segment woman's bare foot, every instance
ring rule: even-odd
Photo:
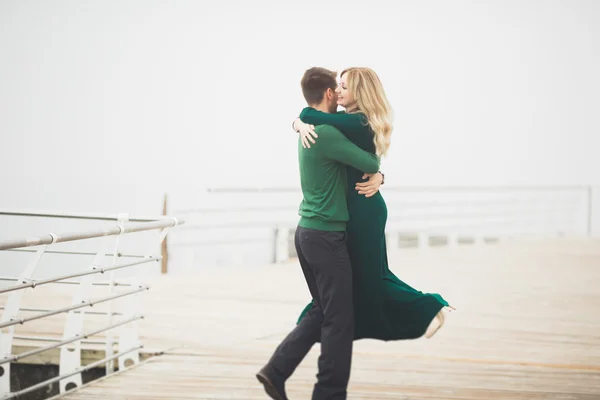
[[[443,325],[445,320],[444,311],[445,310],[441,309],[432,320],[427,329],[424,335],[426,339],[430,339]]]

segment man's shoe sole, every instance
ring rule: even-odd
[[[267,376],[264,375],[259,372],[256,376],[259,382],[263,385],[266,392],[272,399],[277,400],[285,400],[278,392],[272,383]]]

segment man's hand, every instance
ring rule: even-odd
[[[310,148],[310,142],[315,143],[315,141],[312,137],[317,138],[318,136],[314,131],[314,125],[306,124],[302,122],[298,117],[293,124],[294,128],[300,135],[302,142],[303,148]]]
[[[379,173],[371,174],[367,174],[365,173],[362,178],[363,179],[369,178],[369,180],[365,182],[360,182],[356,184],[355,188],[359,194],[363,194],[367,197],[371,197],[377,193],[381,184],[383,180],[383,176]]]

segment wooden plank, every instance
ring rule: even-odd
[[[596,241],[557,240],[549,242],[506,243],[490,246],[473,246],[427,250],[409,249],[389,254],[397,276],[422,290],[442,293],[459,310],[448,316],[446,324],[434,338],[391,342],[364,340],[355,342],[349,399],[493,399],[511,400],[522,399],[600,399],[600,319],[596,318],[600,304],[600,243]],[[206,268],[184,275],[171,274],[153,278],[151,291],[142,295],[147,318],[139,324],[143,341],[149,347],[164,353],[132,369],[89,385],[64,397],[75,400],[110,399],[265,399],[266,395],[254,377],[255,372],[265,363],[276,346],[293,326],[298,314],[309,298],[301,272],[295,261],[282,265]],[[316,345],[288,382],[288,393],[291,398],[310,398],[319,350]]]
[[[583,371],[546,370],[508,365],[483,365],[474,367],[467,362],[444,362],[433,357],[416,362],[397,355],[393,363],[369,353],[357,352],[354,358],[354,364],[349,392],[349,399],[503,399],[547,399],[552,398],[597,399],[597,375]],[[63,398],[87,400],[103,398],[126,398],[131,400],[146,399],[266,399],[262,389],[252,376],[267,354],[257,357],[238,356],[233,358],[214,356],[182,356],[166,355],[150,359],[146,364],[121,374],[90,385],[86,388]],[[314,381],[318,352],[315,348],[288,382],[287,389],[290,398],[310,398],[310,389]]]

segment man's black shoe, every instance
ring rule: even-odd
[[[285,392],[284,383],[276,378],[274,373],[270,373],[269,369],[265,366],[256,374],[258,381],[263,385],[266,392],[272,399],[277,400],[289,400]]]

